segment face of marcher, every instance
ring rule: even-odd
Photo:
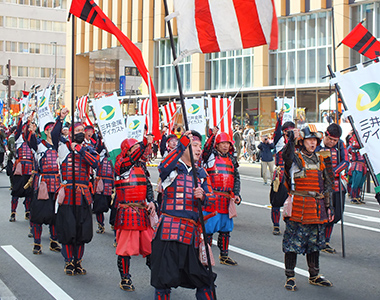
[[[94,132],[91,128],[90,130],[85,131],[85,136],[86,140],[88,140],[93,136]]]
[[[202,145],[200,141],[192,141],[192,143],[191,143],[194,159],[195,162],[199,161],[202,151]]]
[[[223,154],[227,154],[230,148],[230,143],[226,141],[224,142],[222,142],[216,145],[216,149],[221,153]]]
[[[81,125],[77,126],[74,130],[74,134],[81,133],[85,132],[84,131],[84,127]]]
[[[169,149],[173,149],[177,146],[178,142],[178,140],[174,138],[173,138],[169,140],[168,145]]]
[[[308,138],[303,141],[305,149],[310,153],[314,152],[316,148],[317,144],[317,138]]]
[[[66,136],[69,134],[69,130],[67,129],[63,129],[62,132],[63,135]]]
[[[50,127],[48,128],[44,131],[47,137],[50,138],[51,138],[51,132],[53,128],[54,127]]]
[[[339,139],[340,138],[336,138],[329,135],[325,135],[323,139],[323,142],[326,147],[331,148],[333,147],[338,143]]]

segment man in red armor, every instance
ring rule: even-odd
[[[34,159],[33,154],[26,140],[26,133],[29,132],[34,133],[36,129],[36,124],[33,122],[22,123],[23,113],[20,117],[15,133],[16,159],[13,168],[13,174],[11,177],[12,186],[11,215],[9,221],[14,223],[16,219],[16,211],[18,204],[18,199],[21,197],[25,197],[24,205],[25,207],[25,219],[29,221],[30,213],[30,204],[33,192],[32,187],[24,188],[34,171]]]
[[[345,170],[348,166],[348,152],[343,142],[340,138],[342,133],[342,129],[338,124],[332,123],[327,128],[321,144],[317,147],[316,151],[330,151],[331,155],[331,162],[333,170],[333,186],[332,201],[334,209],[334,221],[326,225],[326,248],[322,249],[322,252],[334,254],[336,250],[330,246],[330,240],[334,225],[340,221],[342,217],[344,208],[346,190],[341,181],[339,174]]]
[[[286,227],[283,238],[283,251],[285,254],[285,274],[287,278],[285,285],[286,290],[296,291],[295,270],[297,258],[297,254],[306,254],[309,274],[309,283],[315,285],[327,287],[332,286],[331,282],[319,274],[319,251],[325,247],[325,241],[324,224],[333,220],[333,211],[331,201],[332,182],[330,178],[330,171],[325,163],[325,159],[323,155],[315,151],[321,140],[322,136],[322,132],[312,132],[307,125],[300,133],[299,150],[295,151],[295,141],[294,137],[298,137],[298,130],[291,131],[289,135],[289,140],[283,151],[283,156],[285,167],[285,181],[292,198],[292,201],[288,208],[288,199],[284,205],[284,210],[283,214]]]
[[[212,134],[206,142],[202,155],[204,166],[210,177],[213,191],[216,196],[213,201],[210,201],[209,205],[204,208],[204,214],[207,215],[217,210],[217,215],[209,219],[205,225],[207,241],[211,246],[212,242],[212,234],[219,231],[218,242],[218,246],[220,250],[220,263],[231,266],[237,265],[237,262],[232,259],[228,256],[228,250],[230,235],[233,229],[233,218],[230,218],[229,214],[230,200],[239,205],[241,201],[240,190],[240,177],[238,169],[238,163],[236,159],[233,155],[233,144],[230,136],[226,133],[222,132],[217,134],[219,128],[215,127]]]
[[[198,198],[206,206],[211,195],[212,189],[207,173],[203,168],[196,167],[198,185],[196,189],[193,174],[188,146],[192,147],[195,162],[199,161],[202,150],[200,133],[193,131],[187,131],[180,139],[176,148],[168,154],[158,167],[162,181],[163,190],[160,220],[152,242],[151,269],[151,284],[155,289],[155,300],[169,300],[172,287],[176,288],[179,286],[187,288],[197,289],[196,294],[197,299],[207,300],[214,299],[214,295],[212,291],[216,274],[212,274],[201,262],[199,258],[199,244],[200,236],[199,223]]]
[[[31,132],[28,132],[27,137],[28,144],[35,156],[37,173],[35,175],[33,181],[33,187],[34,191],[30,209],[30,222],[34,239],[33,254],[41,254],[42,252],[41,238],[42,230],[42,224],[48,224],[50,232],[50,251],[60,252],[61,248],[57,241],[57,234],[55,228],[55,221],[56,217],[55,210],[56,193],[60,186],[60,178],[58,161],[58,145],[53,145],[51,134],[54,122],[49,122],[44,127],[44,132],[46,136],[46,140],[38,140],[35,134]]]
[[[65,107],[61,112],[52,131],[52,136],[53,144],[58,145],[58,152],[60,163],[62,181],[60,190],[58,193],[58,201],[59,205],[56,222],[56,227],[59,241],[62,245],[61,252],[65,260],[65,266],[64,270],[67,275],[86,275],[86,270],[82,268],[81,264],[84,251],[84,244],[90,242],[93,236],[92,215],[91,209],[92,197],[89,188],[89,176],[90,168],[96,169],[99,162],[99,156],[93,148],[89,146],[83,146],[84,138],[84,126],[80,123],[72,124],[71,130],[74,130],[74,141],[59,142],[62,126],[63,119],[68,115],[68,111]],[[75,195],[73,191],[73,160],[74,158],[75,186]]]
[[[125,139],[121,145],[121,152],[118,156],[115,163],[115,174],[118,180],[115,181],[116,194],[115,203],[117,210],[115,223],[116,237],[116,253],[118,256],[117,264],[121,277],[120,288],[126,291],[134,291],[134,288],[129,271],[131,256],[136,256],[140,254],[147,259],[147,265],[150,266],[151,243],[153,235],[153,230],[149,220],[148,213],[155,213],[155,208],[153,190],[145,164],[141,159],[147,147],[151,147],[153,140],[153,135],[147,135],[140,144],[136,139]]]

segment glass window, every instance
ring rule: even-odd
[[[22,42],[17,43],[19,44],[18,47],[18,51],[24,53],[29,53],[29,48],[28,43]]]
[[[3,27],[4,17],[2,16],[0,16],[0,27]]]
[[[28,70],[28,77],[35,78],[39,78],[40,76],[40,68],[36,67],[29,67]]]
[[[317,30],[318,34],[318,45],[321,46],[326,45],[327,41],[326,37],[327,33],[326,26],[326,20],[327,20],[325,11],[324,13],[319,13],[318,18],[318,26]]]
[[[314,14],[312,14],[309,19],[308,22],[308,47],[313,47],[316,45],[315,40],[316,21],[316,15]]]
[[[297,70],[298,82],[299,84],[303,84],[306,83],[306,70],[305,55],[306,51],[301,51],[297,52]]]
[[[6,74],[4,72],[3,70],[3,67],[4,66],[0,65],[0,74],[1,76]],[[1,2],[1,1],[0,0],[0,2]]]
[[[288,21],[288,39],[287,37],[288,43],[288,49],[294,49],[295,47],[295,18],[289,18]]]
[[[3,46],[4,42],[0,40],[0,51],[3,51]]]
[[[18,77],[27,77],[28,75],[28,67],[23,67],[19,66],[18,69]]]
[[[17,28],[17,18],[13,17],[6,17],[6,27],[15,28]]]
[[[7,41],[6,44],[6,51],[9,52],[17,52],[17,42],[15,42]]]
[[[17,68],[17,66],[11,66],[11,74],[14,76],[18,76],[16,74],[18,73]]]
[[[23,18],[19,18],[19,28],[24,29],[29,29],[30,27],[30,20],[28,19]]]
[[[300,48],[305,48],[306,46],[306,16],[301,16],[303,17],[299,17],[297,23],[297,47]]]
[[[57,71],[58,75],[57,73],[58,78],[63,79],[65,78],[65,69],[58,69]]]
[[[326,79],[322,79],[322,77],[326,75],[328,73],[327,64],[327,57],[326,48],[322,48],[318,49],[318,56],[317,54],[318,62],[318,75],[317,73],[318,78],[318,82],[326,81]]]
[[[278,80],[277,84],[279,85],[283,85],[285,80],[286,72],[286,53],[284,52],[278,54]]]
[[[25,5],[29,5],[29,0],[18,0],[18,3],[21,4]]]
[[[46,78],[50,77],[50,76],[52,73],[50,68],[41,68],[41,76],[42,78]]]
[[[66,55],[66,46],[57,46],[57,55],[62,56]]]
[[[30,43],[30,53],[39,54],[40,52],[40,44],[34,43]]]
[[[30,29],[33,30],[40,30],[41,28],[41,24],[40,20],[31,19],[30,22]]]
[[[308,76],[308,83],[315,83],[316,79],[316,62],[315,49],[313,49],[307,51],[307,58]]]
[[[375,36],[378,37],[380,36],[380,3],[377,3],[376,6],[376,20],[377,28],[376,26]]]
[[[279,19],[278,22],[279,34],[278,38],[279,44],[278,49],[281,50],[286,50],[286,40],[287,42],[286,35],[286,19]]]
[[[42,27],[41,29],[45,31],[52,31],[52,21],[41,20],[43,21],[41,21],[42,23]]]

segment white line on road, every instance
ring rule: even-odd
[[[49,278],[42,272],[15,248],[11,245],[0,246],[5,251],[27,272],[52,296],[56,299],[64,300],[67,299],[73,299],[67,294],[57,285]]]
[[[231,245],[229,245],[229,250],[245,256],[259,261],[285,270],[284,266],[284,262],[280,262],[270,258],[254,253],[248,251]],[[308,271],[301,269],[296,267],[295,270],[296,273],[302,276],[309,277],[309,275]],[[217,241],[213,239],[213,244],[217,246]]]

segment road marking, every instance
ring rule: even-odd
[[[364,221],[371,222],[380,223],[380,218],[374,217],[358,214],[348,212],[344,212],[344,216],[347,216]]]
[[[62,300],[69,299],[74,300],[67,294],[57,285],[48,277],[42,272],[24,256],[16,249],[11,245],[0,246],[9,255],[27,272],[54,298]]]
[[[277,261],[273,259],[254,253],[234,246],[233,247],[230,243],[229,248],[229,250],[237,253],[242,255],[256,260],[285,270],[284,262]],[[309,277],[309,275],[308,271],[296,267],[295,270],[296,273],[302,276]],[[217,241],[213,239],[213,244],[217,246]]]
[[[357,224],[351,223],[344,221],[344,226],[348,226],[357,228],[367,230],[376,232],[380,232],[380,229],[366,226]],[[336,224],[341,224],[341,222],[339,222]]]

